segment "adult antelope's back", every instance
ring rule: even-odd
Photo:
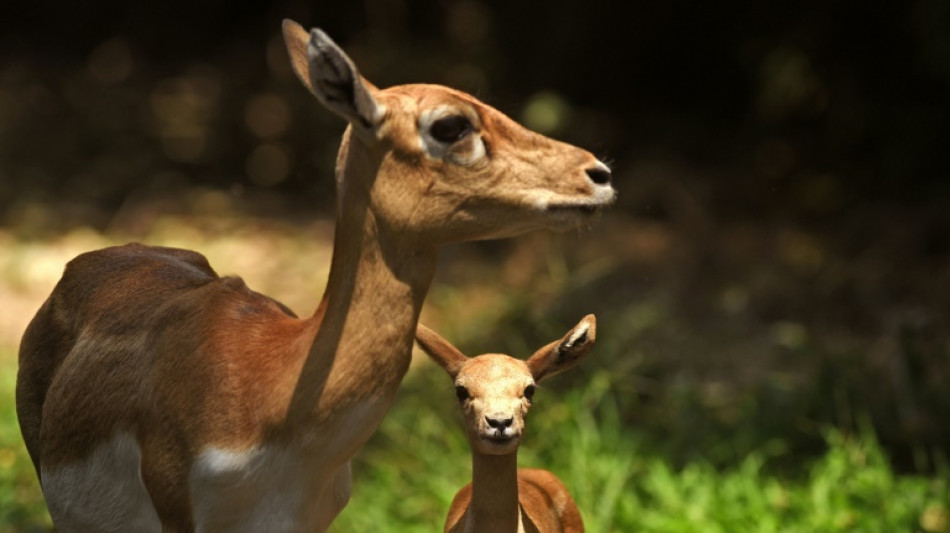
[[[86,253],[69,262],[63,276],[26,331],[20,350],[17,407],[21,428],[54,521],[59,531],[324,531],[349,498],[350,459],[371,434],[390,405],[408,365],[417,318],[435,268],[437,247],[447,242],[510,236],[537,228],[570,229],[586,222],[594,211],[614,200],[607,168],[586,151],[530,132],[470,95],[436,85],[408,85],[379,90],[361,77],[351,60],[324,33],[284,21],[284,36],[295,73],[320,102],[349,121],[337,160],[338,213],[333,256],[326,292],[313,315],[301,319],[272,299],[249,290],[239,278],[218,276],[200,253],[132,244]]]

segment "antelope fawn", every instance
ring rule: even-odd
[[[546,470],[517,468],[517,454],[525,424],[524,418],[533,401],[536,384],[547,377],[572,367],[591,351],[596,338],[596,323],[594,315],[588,315],[562,338],[543,347],[525,361],[501,354],[485,354],[469,358],[438,334],[421,324],[417,326],[416,340],[423,350],[445,370],[453,380],[472,454],[473,481],[457,493],[451,505],[444,528],[445,533],[526,533],[582,533],[584,529],[580,513],[566,488],[555,475]]]

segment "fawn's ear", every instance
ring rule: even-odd
[[[596,340],[596,320],[593,314],[586,316],[562,338],[543,347],[533,354],[527,361],[529,367],[536,382],[572,367],[590,352]]]
[[[309,34],[303,27],[286,18],[281,26],[293,70],[302,83],[329,109],[342,116],[351,123],[370,129],[378,125],[385,113],[372,94],[377,89],[371,84],[362,78],[353,62],[333,40],[320,29],[313,29]]]
[[[453,380],[457,377],[462,365],[468,358],[448,341],[432,330],[420,323],[417,326],[415,338],[420,347],[451,376]]]

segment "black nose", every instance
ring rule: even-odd
[[[496,429],[502,429],[510,427],[513,422],[513,417],[503,418],[492,417],[486,416],[486,420],[489,426]]]
[[[600,185],[608,185],[611,180],[611,175],[610,171],[599,168],[590,168],[586,170],[586,172],[593,183]]]

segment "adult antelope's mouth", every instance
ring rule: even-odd
[[[547,210],[553,212],[578,212],[584,214],[594,214],[604,205],[587,203],[556,203],[547,205]]]
[[[588,201],[562,202],[552,202],[547,204],[544,209],[545,216],[549,221],[548,228],[557,231],[566,231],[587,225],[598,217],[603,207],[606,207],[609,203],[592,202]]]
[[[616,198],[616,191],[612,188],[605,187],[598,190],[592,196],[584,198],[555,197],[547,199],[545,207],[548,212],[577,213],[584,215],[591,215],[596,213],[602,209],[613,204]]]

